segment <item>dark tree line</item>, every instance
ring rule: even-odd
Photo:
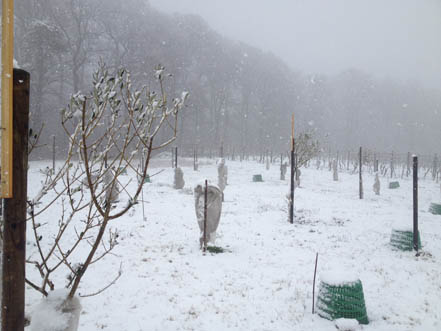
[[[154,83],[154,68],[161,63],[172,76],[167,80],[166,93],[171,97],[187,89],[191,95],[180,117],[178,139],[179,145],[217,148],[223,142],[225,146],[257,152],[269,149],[280,151],[289,149],[290,115],[296,113],[296,132],[313,131],[323,146],[343,150],[362,145],[381,150],[435,152],[441,136],[441,91],[423,88],[414,84],[380,80],[358,70],[349,70],[333,76],[317,75],[312,77],[293,70],[275,56],[242,43],[226,39],[214,31],[200,17],[191,15],[167,15],[156,10],[145,0],[23,0],[16,3],[16,57],[21,67],[31,72],[31,102],[32,126],[36,128],[44,124],[42,142],[48,142],[51,134],[62,136],[59,110],[65,106],[73,92],[90,90],[91,74],[101,59],[111,68],[125,67],[131,72],[134,84],[147,85]],[[39,156],[47,156],[50,148],[41,148]],[[57,141],[61,151],[66,139]]]

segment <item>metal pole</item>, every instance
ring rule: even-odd
[[[418,243],[418,189],[418,157],[414,155],[413,158],[413,245],[414,249],[417,253],[418,255],[418,248],[419,250]]]
[[[175,147],[175,168],[178,168],[178,147]]]

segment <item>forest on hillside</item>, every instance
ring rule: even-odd
[[[86,93],[91,89],[92,75],[101,60],[111,69],[124,67],[129,70],[136,85],[140,87],[146,85],[155,90],[154,68],[163,65],[169,74],[164,87],[169,98],[180,95],[183,90],[191,94],[180,116],[177,145],[184,148],[218,148],[221,143],[230,148],[258,153],[264,150],[283,151],[288,150],[292,112],[296,118],[296,132],[312,131],[324,149],[341,150],[355,149],[361,145],[380,151],[436,153],[441,135],[441,90],[425,88],[415,83],[379,79],[352,67],[336,75],[313,75],[302,72],[302,68],[291,68],[273,54],[259,50],[244,43],[224,38],[199,17],[194,15],[168,15],[156,10],[145,0],[23,0],[16,3],[15,57],[21,67],[31,73],[31,126],[37,131],[44,122],[41,140],[42,145],[50,143],[53,133],[58,137],[57,143],[60,153],[67,140],[60,125],[60,110],[68,104],[71,95],[79,91]],[[47,157],[50,147],[43,147],[35,151],[35,157]]]

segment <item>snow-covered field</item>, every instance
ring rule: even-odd
[[[120,241],[113,253],[92,267],[83,279],[79,293],[90,293],[100,289],[115,277],[122,262],[123,274],[116,284],[98,296],[82,299],[83,310],[80,321],[80,331],[112,330],[119,331],[158,330],[278,330],[335,330],[335,323],[312,314],[312,286],[315,257],[319,252],[317,276],[331,269],[346,270],[356,273],[362,281],[370,324],[359,328],[374,331],[441,330],[441,216],[434,216],[428,212],[430,202],[440,202],[440,186],[429,179],[420,181],[419,215],[423,254],[417,258],[414,253],[393,250],[389,244],[392,225],[396,223],[412,225],[412,191],[410,179],[399,179],[401,187],[395,190],[387,189],[387,179],[381,178],[381,195],[376,197],[372,190],[373,175],[364,173],[365,200],[358,199],[358,176],[340,172],[338,182],[332,181],[332,173],[326,170],[302,169],[302,184],[296,191],[294,225],[287,223],[287,206],[285,197],[288,192],[288,181],[279,181],[279,165],[273,165],[267,172],[264,165],[252,162],[227,161],[229,176],[216,245],[225,248],[225,253],[203,255],[199,249],[199,230],[196,219],[192,187],[205,179],[217,183],[217,168],[213,160],[202,160],[198,172],[193,171],[191,160],[180,159],[186,183],[183,190],[172,189],[173,171],[168,160],[154,160],[149,172],[154,173],[164,168],[144,189],[146,220],[143,220],[141,204],[136,205],[134,213],[128,214],[111,225],[120,229]],[[30,197],[37,192],[39,180],[38,169],[45,165],[35,161],[30,168]],[[41,296],[33,290],[27,289],[27,309],[30,313]],[[253,174],[263,174],[264,183],[255,183],[251,180]],[[28,266],[28,275],[38,279],[35,268]]]

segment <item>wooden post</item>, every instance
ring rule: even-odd
[[[178,168],[178,147],[175,147],[175,168]]]
[[[408,152],[407,155],[407,166],[406,173],[406,177],[408,177],[410,173],[410,152]]]
[[[376,153],[374,153],[373,158],[373,169],[374,173],[378,171],[378,169],[376,163]]]
[[[432,174],[432,178],[435,182],[437,176],[438,166],[438,156],[439,155],[435,154],[433,162]]]
[[[143,189],[143,185],[141,189],[142,208],[143,221],[146,221],[145,215],[144,200]],[[142,150],[141,155],[141,173],[143,173],[145,161],[144,163],[144,150]],[[141,184],[144,185],[144,183]]]
[[[393,178],[394,168],[394,155],[393,150],[391,154],[390,170],[391,179]]]
[[[360,147],[359,152],[359,198],[362,199],[363,199],[363,191],[362,174],[362,147]]]
[[[291,143],[291,165],[290,192],[290,196],[289,217],[289,221],[292,225],[293,224],[294,216],[294,188],[295,166],[295,136],[294,127],[295,129],[294,122],[294,113],[292,116],[292,122]]]
[[[196,171],[196,161],[197,163],[196,156],[196,149],[194,148],[193,156],[194,160],[193,159],[194,163],[194,171]]]
[[[418,200],[418,157],[414,155],[413,158],[413,244],[414,250],[418,253]]]
[[[2,331],[24,331],[25,294],[25,281],[26,217],[27,189],[28,145],[29,119],[29,100],[30,76],[28,72],[18,69],[14,69],[13,74],[13,174],[12,182],[13,197],[4,200],[3,258],[2,281],[3,285],[2,302]]]
[[[13,79],[14,37],[14,0],[2,0],[2,24],[1,71],[1,124],[2,128],[1,139],[1,184],[1,197],[6,198],[12,198],[13,194],[12,188],[13,166],[13,93],[14,86]]]
[[[207,244],[206,232],[207,224],[207,208],[208,190],[208,182],[209,181],[205,180],[204,203],[204,218],[203,237],[203,252],[206,252]]]
[[[174,149],[172,146],[171,153],[171,165],[173,169],[174,167]]]
[[[294,189],[295,167],[294,138],[292,138],[293,143],[292,144],[293,146],[291,150],[291,169],[290,188],[290,201],[289,220],[291,224],[293,224],[294,214]]]
[[[56,143],[55,145],[55,135],[53,135],[53,139],[52,154],[53,167],[52,167],[53,169],[54,174],[55,172],[55,147]]]

